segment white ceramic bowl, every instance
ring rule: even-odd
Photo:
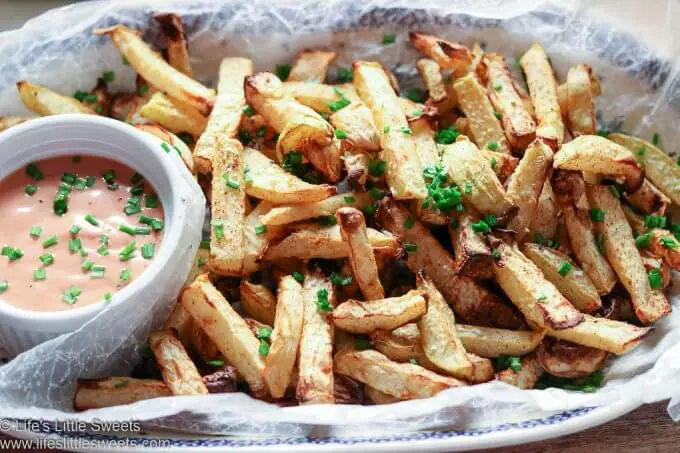
[[[164,237],[153,262],[142,274],[129,285],[114,294],[112,303],[120,303],[139,296],[150,289],[175,253],[187,228],[186,217],[186,203],[182,201],[183,195],[196,192],[186,185],[195,184],[176,153],[164,151],[159,140],[124,123],[106,118],[88,115],[61,115],[35,119],[0,133],[0,180],[31,162],[62,155],[92,155],[116,160],[141,173],[154,187],[164,208],[165,224]],[[0,302],[0,345],[13,356],[43,342],[78,328],[101,311],[107,302],[101,302],[67,311],[51,312],[35,312],[22,309]],[[196,222],[203,222],[203,214]]]

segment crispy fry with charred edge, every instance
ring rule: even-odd
[[[556,341],[551,338],[546,338],[537,350],[537,357],[543,369],[553,376],[568,378],[576,378],[585,377],[597,371],[603,367],[608,354],[606,351],[575,344],[564,341]]]
[[[557,151],[561,146],[565,130],[561,112],[554,73],[549,60],[544,50],[540,44],[536,43],[520,58],[520,63],[526,78],[527,83],[533,104],[538,125],[536,131],[536,136],[543,139],[548,146]]]
[[[172,392],[162,380],[138,379],[127,377],[110,377],[100,379],[78,379],[73,405],[76,411],[81,411],[130,404],[140,401],[167,396],[172,396]]]
[[[342,207],[336,211],[335,215],[340,228],[341,236],[348,246],[349,252],[349,261],[354,278],[358,285],[361,292],[366,300],[373,300],[385,298],[384,290],[380,281],[376,262],[372,247],[369,240],[364,215],[358,210],[351,207]]]
[[[210,114],[215,102],[215,92],[186,75],[171,66],[146,43],[140,38],[136,32],[123,25],[119,24],[109,28],[95,30],[95,34],[109,36],[114,44],[124,56],[134,70],[154,87],[180,101],[193,106],[205,115]]]
[[[30,117],[12,116],[8,116],[4,117],[0,117],[0,133],[12,127],[23,123],[32,119],[34,119]]]
[[[342,238],[339,226],[323,227],[316,225],[310,225],[309,227],[295,231],[278,243],[270,245],[262,259],[266,261],[273,261],[281,259],[297,258],[303,260],[308,260],[313,258],[332,259],[348,258],[350,253],[349,247]],[[398,241],[393,237],[369,228],[367,232],[368,240],[375,253],[390,255],[396,253],[398,246]]]
[[[671,200],[657,188],[646,178],[639,189],[632,193],[624,195],[627,201],[641,211],[648,214],[653,214],[662,216],[666,215],[666,211],[671,203]]]
[[[467,72],[472,62],[472,54],[469,49],[461,44],[440,39],[434,36],[418,32],[409,32],[409,38],[413,46],[418,50],[431,58],[443,69],[453,69],[458,76]]]
[[[531,324],[537,327],[550,327],[557,330],[575,326],[583,320],[583,316],[558,290],[552,283],[546,280],[539,268],[530,260],[522,254],[516,244],[508,244],[490,236],[489,240],[491,244],[499,254],[500,258],[493,267],[497,282],[510,299],[520,310]]]
[[[488,149],[481,149],[480,152],[489,163],[489,164],[502,184],[510,177],[517,167],[520,161],[519,159],[508,154],[492,151]]]
[[[434,133],[429,118],[423,116],[419,118],[409,122],[413,133],[416,153],[423,169],[429,168],[433,168],[440,163],[440,159],[437,146],[434,140]],[[447,217],[432,207],[424,208],[422,200],[412,200],[410,206],[411,209],[418,218],[424,222],[436,225],[446,225],[449,221]]]
[[[16,83],[19,93],[20,99],[27,108],[43,116],[73,113],[90,114],[95,115],[94,110],[72,97],[61,95],[45,87],[22,80]]]
[[[566,255],[552,248],[542,245],[530,243],[526,243],[521,246],[522,251],[542,272],[546,279],[553,283],[564,296],[579,310],[586,313],[594,313],[603,306],[596,288],[585,273]]]
[[[244,84],[247,101],[273,128],[279,135],[277,143],[277,152],[278,160],[282,161],[285,155],[291,152],[301,151],[306,155],[330,144],[333,136],[333,128],[316,112],[310,108],[303,105],[292,98],[286,96],[281,82],[274,74],[267,72],[261,72],[250,76],[246,76]]]
[[[194,151],[195,164],[198,172],[206,174],[212,172],[212,156],[217,146],[225,140],[236,136],[246,102],[243,88],[244,78],[253,73],[253,64],[249,59],[241,58],[224,58],[220,64],[218,86],[218,92],[214,108],[208,119],[204,132],[197,141]]]
[[[456,323],[454,314],[440,293],[430,279],[419,273],[417,277],[417,288],[427,296],[427,309],[418,322],[418,326],[421,333],[423,348],[426,355],[430,361],[453,376],[461,378],[470,378],[474,372],[474,366],[469,359],[466,351],[456,333]]]
[[[153,18],[159,24],[167,45],[167,54],[168,62],[171,66],[189,77],[193,77],[191,62],[186,35],[181,17],[172,13],[167,13],[163,14],[156,14]]]
[[[549,179],[546,179],[544,184],[536,206],[530,227],[531,237],[538,235],[546,239],[550,239],[555,236],[560,218],[560,212],[556,205],[555,196]]]
[[[391,330],[421,317],[427,310],[427,303],[421,291],[413,290],[402,296],[366,301],[351,299],[339,305],[330,316],[335,326],[347,332],[358,334],[366,334],[379,329]]]
[[[492,214],[501,219],[512,216],[516,209],[504,190],[493,170],[474,144],[464,136],[459,136],[455,143],[451,145],[441,145],[442,155],[442,162],[447,168],[450,178],[461,190],[464,199],[474,205],[481,214]]]
[[[656,146],[645,140],[619,133],[613,133],[608,136],[608,138],[626,148],[640,158],[644,163],[644,171],[647,178],[662,192],[667,196],[676,204],[680,204],[680,168],[670,156]]]
[[[248,174],[250,180],[246,182],[246,191],[249,196],[269,201],[275,204],[298,203],[307,203],[319,201],[336,194],[336,188],[327,184],[315,185],[307,183],[286,171],[259,151],[252,148],[246,147],[243,154],[245,166],[249,169]]]
[[[521,359],[521,369],[518,371],[509,368],[496,374],[496,379],[523,389],[532,389],[544,373],[544,371],[535,353],[526,356]]]
[[[583,63],[570,68],[568,72],[566,85],[567,87],[566,112],[561,112],[567,117],[567,125],[572,135],[575,137],[582,135],[591,135],[596,133],[595,99],[596,95],[592,81],[594,77],[591,66]]]
[[[652,329],[648,327],[640,327],[623,322],[589,315],[584,315],[584,321],[576,326],[571,328],[560,330],[556,330],[548,329],[547,334],[552,337],[581,345],[603,350],[614,354],[621,355],[627,353],[639,344],[642,340]]]
[[[297,401],[301,404],[334,404],[333,346],[334,327],[321,302],[327,301],[331,311],[335,303],[335,291],[331,282],[320,272],[313,270],[308,270],[305,274],[303,289],[304,317],[298,357],[298,365],[299,371],[296,392]]]
[[[380,391],[369,386],[365,386],[365,392],[367,397],[376,405],[397,403],[401,400],[393,396]]]
[[[604,221],[595,223],[597,231],[604,235],[604,248],[609,262],[630,295],[638,319],[645,324],[650,324],[668,314],[671,309],[670,305],[662,292],[651,289],[646,271],[635,242],[632,231],[620,206],[620,202],[611,192],[608,187],[600,185],[595,186],[587,185],[588,198],[593,208],[599,209],[604,212]]]
[[[291,276],[285,276],[280,280],[276,308],[276,313],[269,352],[266,359],[266,364],[264,378],[270,393],[275,398],[282,398],[290,383],[297,356],[302,330],[305,305],[303,299],[301,285]]]
[[[210,283],[207,274],[203,274],[181,292],[181,303],[216,345],[226,360],[235,367],[254,393],[261,393],[264,389],[264,380],[263,376],[265,365],[258,351],[260,343],[252,333],[246,323],[234,310],[229,303],[215,287]]]
[[[418,71],[425,84],[427,90],[429,94],[429,100],[433,103],[437,104],[446,100],[448,96],[447,93],[440,70],[440,66],[434,60],[427,58],[424,58],[417,60],[416,65]]]
[[[387,202],[380,206],[377,213],[377,218],[380,225],[397,236],[404,243],[411,243],[417,246],[417,251],[413,253],[408,253],[407,266],[415,273],[422,270],[431,279],[455,312],[456,316],[467,322],[479,325],[508,328],[518,328],[522,327],[522,321],[512,309],[504,304],[490,291],[480,285],[472,279],[456,275],[454,259],[451,255],[428,230],[417,220],[410,229],[403,226],[409,218],[409,212],[396,202]]]
[[[349,348],[336,354],[334,360],[334,368],[335,372],[352,378],[378,390],[402,400],[425,398],[433,396],[448,388],[463,386],[467,384],[455,378],[442,376],[417,365],[406,363],[398,363],[390,360],[382,354],[374,350],[353,351]]]
[[[472,138],[480,149],[487,148],[509,154],[510,152],[510,147],[500,122],[496,117],[494,108],[489,100],[485,89],[478,81],[474,74],[471,73],[454,81],[453,85],[458,101],[459,106],[466,116],[469,122],[469,127]]]
[[[633,192],[641,186],[644,180],[645,169],[639,165],[631,152],[624,147],[602,137],[594,135],[584,135],[576,138],[563,146],[555,157],[553,164],[554,169],[573,170],[578,170],[591,173],[597,173],[609,176],[624,178],[627,191]]]
[[[203,382],[199,373],[181,342],[169,331],[160,331],[152,333],[149,337],[149,345],[155,357],[162,374],[163,380],[173,395],[194,395],[207,394],[208,390]]]
[[[522,150],[526,148],[534,139],[536,135],[536,125],[529,111],[527,111],[517,91],[509,70],[502,55],[491,53],[485,53],[480,63],[476,68],[476,73],[485,84],[491,101],[496,111],[502,115],[501,120],[506,137],[511,147]]]
[[[211,271],[223,276],[240,276],[242,271],[245,252],[244,230],[245,220],[246,183],[244,179],[244,169],[242,161],[243,147],[239,141],[232,138],[218,142],[212,156],[212,165],[213,171],[211,205],[211,225],[221,225],[219,229],[211,227],[211,245],[208,266]]]
[[[277,299],[271,291],[265,286],[260,284],[256,284],[246,281],[242,281],[240,285],[241,305],[247,315],[256,320],[270,326],[274,325],[275,315],[276,311]]]
[[[455,261],[455,270],[457,275],[465,276],[475,278],[490,278],[493,274],[492,267],[494,259],[489,248],[480,233],[475,232],[472,225],[479,220],[469,213],[463,213],[457,217],[458,223],[456,228],[449,224],[449,232],[453,245]]]
[[[539,197],[553,160],[553,153],[550,147],[545,144],[540,140],[534,140],[526,150],[516,170],[510,177],[507,183],[507,194],[510,199],[519,209],[517,215],[509,222],[508,227],[517,232],[517,238],[520,243],[528,232],[535,213]]]
[[[269,226],[278,226],[330,215],[334,215],[338,209],[345,207],[359,208],[370,203],[370,197],[367,193],[361,192],[350,192],[332,196],[323,200],[315,202],[303,204],[285,205],[274,207],[261,217],[262,224]]]
[[[599,251],[596,241],[592,222],[589,214],[590,204],[587,198],[583,178],[578,172],[554,171],[551,183],[557,204],[562,212],[566,229],[572,249],[579,263],[594,285],[601,296],[609,293],[617,282],[616,276],[609,263]]]
[[[357,61],[353,63],[354,83],[359,96],[372,112],[375,123],[381,135],[381,144],[386,165],[386,178],[393,195],[396,199],[424,199],[427,195],[427,191],[423,177],[422,168],[417,156],[411,130],[395,93],[391,87],[385,71],[380,64],[372,62]]]
[[[140,111],[140,115],[144,118],[158,123],[173,133],[189,132],[193,137],[199,137],[205,130],[207,123],[207,119],[197,110],[193,106],[182,105],[172,99],[161,92],[156,92],[146,104],[144,104]]]
[[[189,170],[189,171],[193,171],[193,161],[191,151],[185,143],[178,137],[159,125],[152,123],[144,124],[146,123],[135,123],[135,128],[150,134],[170,145],[170,147],[180,155],[180,157]]]
[[[322,83],[325,81],[330,63],[336,58],[336,53],[332,51],[328,51],[319,49],[302,49],[299,53],[292,67],[287,80],[292,81],[313,82]]]

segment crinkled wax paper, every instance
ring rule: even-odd
[[[600,124],[650,138],[653,132],[659,132],[667,149],[679,140],[677,74],[672,64],[676,57],[674,35],[678,7],[669,0],[663,17],[643,17],[666,32],[671,53],[663,58],[637,40],[633,30],[618,30],[593,14],[597,2],[548,4],[527,0],[445,0],[433,2],[351,0],[345,1],[297,0],[293,2],[248,0],[227,1],[177,1],[94,2],[56,10],[29,22],[23,29],[0,36],[0,115],[24,113],[14,85],[17,80],[27,79],[67,93],[90,88],[103,70],[116,70],[115,90],[132,88],[133,74],[107,39],[93,36],[92,29],[122,23],[145,31],[145,40],[157,41],[157,31],[149,17],[155,12],[174,11],[184,15],[195,71],[203,82],[213,84],[220,59],[225,56],[246,56],[253,59],[258,69],[271,69],[275,64],[288,63],[302,47],[328,47],[339,50],[338,66],[347,66],[355,59],[378,59],[394,70],[406,87],[420,84],[413,66],[417,55],[408,43],[408,30],[426,31],[471,45],[475,40],[514,59],[536,39],[545,46],[562,81],[570,64],[589,62],[603,81],[603,95],[598,100]],[[523,391],[497,382],[448,390],[431,399],[405,402],[387,406],[313,406],[281,408],[237,394],[166,398],[75,415],[82,420],[144,420],[153,426],[213,433],[311,435],[364,434],[372,430],[409,430],[448,426],[460,427],[527,418],[573,408],[628,402],[654,402],[680,393],[680,302],[677,277],[671,292],[675,312],[655,325],[655,330],[633,353],[611,360],[606,370],[606,386],[592,395],[559,390]],[[143,344],[150,328],[161,323],[171,297],[152,306],[112,307],[80,330],[33,349],[0,368],[0,413],[3,417],[60,419],[73,416],[71,404],[75,378],[127,373],[136,358],[135,345]],[[397,33],[397,43],[387,46],[379,44],[384,33]],[[623,1],[620,8],[639,7],[637,2]],[[680,406],[672,406],[671,414],[680,418]],[[177,280],[168,285],[175,291],[181,282]]]

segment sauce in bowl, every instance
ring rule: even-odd
[[[24,309],[35,311],[61,311],[110,299],[112,294],[138,277],[151,262],[161,242],[164,225],[163,208],[152,187],[143,177],[121,163],[94,156],[64,156],[36,162],[14,172],[0,182],[0,245],[2,252],[0,259],[0,301]]]

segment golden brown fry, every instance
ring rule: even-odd
[[[502,184],[510,177],[517,167],[520,161],[519,159],[508,154],[492,151],[488,149],[481,149],[480,152],[485,159],[489,162],[489,164]]]
[[[100,379],[78,379],[73,405],[76,411],[82,411],[136,403],[140,401],[173,395],[170,390],[162,380],[138,379],[127,377],[109,377]]]
[[[331,315],[332,320],[336,327],[351,333],[366,334],[379,329],[391,330],[418,318],[427,312],[427,304],[422,292],[414,289],[402,296],[368,301],[362,301],[351,299],[339,305]]]
[[[332,51],[328,51],[319,49],[303,49],[299,53],[297,58],[291,69],[290,73],[287,80],[292,81],[313,82],[322,83],[325,81],[330,63],[336,58],[336,53]]]
[[[537,357],[542,368],[550,374],[555,376],[567,378],[579,378],[588,376],[602,368],[609,354],[605,351],[563,341],[556,341],[547,337],[543,344],[541,344],[537,350]]]
[[[490,278],[493,274],[492,267],[494,259],[489,248],[480,233],[475,232],[472,225],[479,220],[468,213],[464,213],[457,217],[458,223],[456,229],[449,225],[449,232],[453,245],[455,260],[455,270],[458,275],[476,278]]]
[[[364,192],[347,192],[349,193],[338,194],[317,202],[310,203],[279,206],[273,208],[261,217],[261,223],[268,226],[277,225],[283,225],[311,219],[319,217],[334,215],[339,208],[346,207],[353,207],[357,208],[366,205],[370,203],[370,196]]]
[[[565,130],[560,108],[554,72],[546,53],[540,44],[536,43],[520,58],[520,63],[526,78],[527,83],[533,104],[538,125],[536,131],[536,136],[543,139],[548,146],[557,151],[561,146]]]
[[[144,104],[140,111],[140,115],[144,118],[158,123],[169,130],[174,133],[188,132],[195,137],[199,137],[206,128],[207,120],[201,113],[192,106],[182,105],[172,99],[161,92],[156,92],[146,104]]]
[[[671,202],[672,201],[657,188],[646,178],[639,189],[632,193],[624,195],[627,201],[641,211],[648,214],[653,214],[662,216],[666,215],[666,211]]]
[[[245,217],[244,258],[242,271],[243,275],[249,275],[259,269],[259,262],[262,256],[265,252],[271,241],[279,237],[282,232],[282,227],[274,226],[267,227],[266,232],[261,233],[259,229],[263,224],[261,217],[271,209],[271,203],[262,200],[253,211]]]
[[[434,138],[434,132],[429,120],[424,117],[410,122],[415,145],[416,153],[423,169],[433,169],[440,163],[440,159],[437,147]],[[438,211],[432,206],[424,208],[422,200],[413,200],[411,203],[411,208],[415,215],[424,222],[436,225],[446,225],[449,221],[447,217]]]
[[[349,251],[349,262],[355,279],[365,299],[370,300],[381,299],[385,297],[384,290],[379,278],[377,265],[371,244],[369,240],[364,217],[360,211],[351,207],[341,207],[335,214],[339,225],[342,238],[347,244]]]
[[[186,311],[182,305],[178,300],[170,315],[163,325],[164,330],[174,331],[173,332],[186,348],[190,347],[192,343],[193,321],[190,314]],[[191,283],[189,282],[184,284],[187,285]]]
[[[163,35],[167,44],[168,62],[171,66],[189,77],[193,77],[193,73],[191,63],[186,34],[184,28],[181,17],[172,13],[166,13],[164,14],[158,14],[154,15],[154,20],[159,23]]]
[[[595,92],[592,81],[594,77],[591,66],[583,63],[570,68],[567,75],[567,107],[566,112],[562,112],[567,117],[567,124],[572,135],[575,137],[582,135],[590,135],[595,134],[596,130],[595,102]]]
[[[409,32],[409,38],[413,46],[418,50],[431,58],[443,69],[453,69],[457,75],[466,73],[472,62],[472,54],[469,49],[461,44],[440,39],[434,36],[418,32]]]
[[[221,354],[218,348],[202,328],[195,323],[192,322],[191,327],[191,342],[190,344],[203,361],[206,362],[213,360],[217,360],[221,358]]]
[[[242,281],[240,285],[241,305],[246,314],[252,318],[267,325],[272,326],[275,324],[275,316],[277,309],[277,299],[271,291],[265,285],[256,284],[246,281]]]
[[[522,356],[527,354],[534,350],[541,342],[544,336],[544,331],[520,331],[468,325],[462,325],[458,323],[456,326],[456,332],[463,345],[468,352],[474,354],[484,357],[495,358],[505,355],[510,356]]]
[[[300,103],[320,113],[332,114],[335,110],[330,107],[344,98],[351,102],[350,106],[356,103],[364,105],[359,97],[353,84],[330,85],[321,83],[309,82],[292,82],[288,81],[283,83],[283,88],[286,96],[295,99]],[[337,112],[344,110],[346,106]]]
[[[560,212],[556,204],[555,198],[550,180],[546,178],[536,206],[530,227],[531,234],[530,237],[533,238],[538,235],[545,239],[551,239],[555,236],[560,218]]]
[[[396,199],[424,199],[427,195],[422,172],[422,168],[417,156],[411,130],[396,95],[390,85],[384,69],[378,63],[362,61],[357,61],[353,63],[354,81],[358,94],[372,112],[376,126],[381,134],[381,145],[383,149],[383,158],[386,162],[386,178],[393,195]]]
[[[342,170],[343,166],[342,157],[344,153],[343,141],[334,137],[329,144],[320,148],[309,148],[306,156],[310,163],[323,174],[326,180],[333,183],[338,183],[342,178]]]
[[[548,329],[547,335],[563,340],[620,355],[628,352],[638,345],[642,340],[652,329],[648,327],[640,327],[623,322],[589,315],[584,315],[584,320],[578,325],[571,328],[560,330],[556,330]]]
[[[73,113],[90,114],[95,114],[94,110],[72,97],[61,95],[45,87],[22,80],[16,83],[21,100],[26,107],[42,116]]]
[[[336,130],[341,130],[346,134],[347,138],[342,140],[343,148],[366,152],[371,151],[378,151],[380,148],[380,134],[374,122],[372,112],[360,101],[356,101],[332,114],[330,118],[330,122]]]
[[[174,68],[166,62],[141,39],[136,32],[123,25],[119,24],[109,28],[95,30],[95,34],[109,36],[115,45],[124,56],[134,70],[154,87],[180,101],[193,106],[205,115],[210,114],[215,102],[215,92]]]
[[[429,100],[434,103],[440,103],[446,101],[448,96],[440,70],[440,66],[433,60],[428,58],[423,58],[416,61],[416,66],[421,78],[422,78],[429,94]]]
[[[621,207],[628,222],[633,232],[637,235],[647,232],[648,228],[645,224],[645,218],[633,210],[633,208],[625,204],[622,204]]]
[[[203,382],[199,373],[180,341],[169,331],[160,331],[152,333],[149,337],[149,345],[155,356],[163,377],[163,380],[173,395],[193,395],[208,394],[207,388]]]
[[[650,324],[668,314],[672,308],[661,291],[651,290],[648,276],[638,250],[630,227],[620,206],[620,202],[611,192],[608,187],[600,185],[595,186],[587,185],[588,198],[593,208],[600,209],[605,213],[603,222],[596,222],[595,226],[599,233],[604,235],[604,247],[608,260],[617,274],[621,282],[631,296],[636,315],[643,324]]]
[[[364,190],[369,173],[369,165],[371,161],[370,155],[362,152],[358,152],[346,151],[343,159],[345,171],[347,174],[347,181],[352,188],[360,189]]]
[[[34,119],[30,117],[12,116],[8,116],[4,117],[0,117],[0,133],[12,127],[23,123],[32,119]]]
[[[180,157],[189,170],[189,171],[193,171],[193,161],[191,151],[185,143],[178,137],[159,125],[152,123],[144,124],[146,123],[136,123],[134,127],[156,137],[169,145],[170,148],[178,153]]]
[[[521,358],[521,367],[519,371],[516,371],[510,368],[502,371],[496,375],[496,379],[518,387],[521,389],[532,389],[541,376],[543,375],[544,371],[535,353]]]

